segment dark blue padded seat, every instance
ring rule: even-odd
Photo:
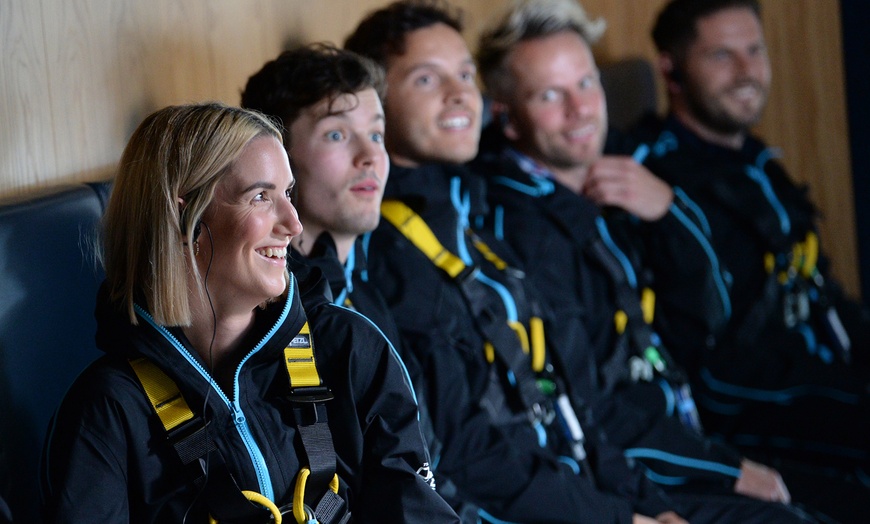
[[[21,201],[0,203],[0,415],[0,493],[10,506],[15,522],[38,522],[38,463],[48,423],[65,392],[80,371],[99,355],[94,343],[95,323],[93,314],[97,289],[104,276],[94,254],[100,220],[109,188],[108,184],[82,184],[55,190],[48,194]]]

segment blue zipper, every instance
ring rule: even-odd
[[[595,219],[595,223],[601,238],[608,249],[614,256],[622,268],[629,284],[632,289],[637,289],[638,283],[637,277],[631,263],[626,255],[616,244],[610,235],[605,221],[603,217],[599,215]]]
[[[295,291],[295,277],[291,274],[287,300],[279,318],[257,345],[243,358],[236,370],[233,381],[233,401],[219,388],[214,387],[215,381],[208,371],[190,353],[165,327],[156,323],[148,312],[138,305],[134,305],[138,315],[145,320],[167,340],[209,384],[216,393],[224,402],[232,414],[235,427],[247,450],[258,479],[259,490],[261,494],[274,502],[274,494],[271,480],[264,456],[252,435],[239,401],[239,378],[241,370],[246,361],[261,349],[283,323],[288,315],[291,307],[292,297]]]
[[[461,188],[461,181],[459,177],[454,177],[451,181],[451,200],[458,216],[456,237],[459,256],[468,267],[474,264],[467,246],[465,232],[469,223],[470,201],[468,192],[462,193]],[[515,301],[505,286],[498,282],[478,272],[474,278],[492,289],[498,294],[502,301],[509,321],[518,321],[517,307]]]
[[[710,264],[713,277],[727,319],[731,319],[732,309],[728,287],[722,275],[722,269],[715,251],[710,242],[709,234],[705,235],[695,223],[673,201],[669,210],[697,241],[706,255]],[[693,201],[678,187],[674,187],[675,199],[681,200],[689,209],[693,211],[706,231],[709,231],[709,226],[704,215]]]
[[[748,177],[757,183],[779,219],[781,230],[784,235],[788,235],[791,230],[791,225],[789,216],[782,203],[778,198],[763,168],[767,161],[776,156],[768,149],[766,149],[759,154],[755,165],[747,165],[745,171]]]
[[[344,273],[345,285],[340,294],[334,299],[333,304],[339,306],[343,306],[347,298],[353,291],[353,281],[352,277],[355,266],[355,245],[352,245],[351,249],[348,255],[347,260],[344,266]]]

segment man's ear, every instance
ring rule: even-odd
[[[494,117],[499,124],[505,137],[512,141],[516,141],[519,137],[507,106],[504,102],[493,101],[491,109]]]
[[[676,94],[682,92],[683,86],[683,74],[673,56],[668,53],[663,53],[659,55],[658,63],[659,69],[665,81],[668,92],[672,94]]]

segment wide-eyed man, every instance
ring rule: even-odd
[[[331,286],[333,303],[365,315],[394,345],[399,342],[395,325],[378,291],[368,283],[358,238],[376,227],[380,217],[380,205],[389,170],[389,161],[384,145],[384,115],[380,99],[384,91],[383,71],[377,64],[356,54],[327,45],[315,44],[284,52],[249,78],[242,96],[242,105],[262,112],[280,121],[285,129],[285,144],[296,179],[293,196],[304,231],[291,242],[293,249],[290,265],[296,274],[317,278],[317,267]],[[457,519],[436,493],[432,493],[431,505],[408,509],[412,512],[420,511],[436,520],[451,521]],[[417,473],[435,490],[435,481],[428,461],[420,464]],[[397,444],[409,437],[397,433],[394,437]],[[380,493],[380,488],[373,482],[372,493]],[[411,518],[395,514],[396,521]],[[411,375],[417,368],[410,362]],[[396,498],[397,492],[383,495]],[[394,358],[400,358],[392,346]]]

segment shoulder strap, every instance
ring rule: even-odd
[[[702,428],[686,374],[669,353],[660,338],[652,328],[655,310],[655,295],[652,289],[644,287],[638,296],[637,282],[630,282],[624,267],[620,263],[615,243],[605,241],[606,225],[602,220],[599,224],[600,235],[589,244],[588,250],[604,267],[610,276],[615,288],[615,298],[618,309],[614,319],[617,337],[616,346],[609,359],[600,366],[606,388],[614,388],[618,382],[629,378],[635,381],[640,378],[651,379],[654,371],[666,380],[678,399],[678,416],[683,424],[700,433]],[[633,345],[633,351],[628,348]]]
[[[536,321],[531,323],[532,337],[530,338],[524,326],[504,322],[480,311],[481,301],[473,298],[489,292],[480,290],[481,283],[477,279],[479,268],[468,265],[442,245],[426,222],[403,202],[396,200],[387,200],[382,203],[382,215],[437,267],[455,281],[475,314],[475,323],[488,339],[487,351],[491,347],[507,367],[516,377],[526,408],[531,408],[545,400],[539,390],[529,362],[529,354],[534,347],[533,363],[543,368],[544,359],[544,340],[542,322]],[[474,245],[495,267],[506,266],[481,240]]]
[[[639,282],[630,280],[628,272],[633,271],[626,258],[608,235],[605,221],[601,219],[596,222],[600,233],[588,245],[587,251],[602,265],[609,275],[614,287],[616,305],[618,309],[614,319],[617,335],[629,337],[635,349],[635,353],[657,372],[667,379],[677,383],[686,383],[685,374],[668,352],[659,337],[652,328],[655,308],[655,295],[651,288],[645,287],[639,292],[637,288]],[[616,355],[621,361],[616,365],[624,365],[627,355],[623,355],[625,345],[621,345],[624,349]],[[620,256],[626,260],[620,260]]]
[[[327,413],[325,402],[333,398],[331,391],[324,385],[316,367],[315,348],[308,321],[284,350],[285,364],[289,382],[289,399],[308,465],[302,468],[298,476],[294,495],[293,512],[298,522],[303,522],[314,516],[322,524],[342,521],[350,517],[345,502],[338,494],[339,480],[336,471],[336,458],[330,429],[327,423]],[[301,504],[304,499],[306,508]],[[314,508],[312,516],[310,508]]]
[[[383,200],[381,207],[381,214],[438,267],[454,279],[468,275],[469,269],[462,260],[444,247],[423,219],[407,205],[398,200]]]
[[[202,488],[209,512],[216,518],[229,521],[248,518],[257,512],[257,507],[250,503],[231,475],[221,454],[217,449],[208,434],[208,423],[193,413],[173,380],[151,361],[141,357],[128,361],[143,387],[151,405],[166,430],[167,440],[174,449],[195,486]]]

